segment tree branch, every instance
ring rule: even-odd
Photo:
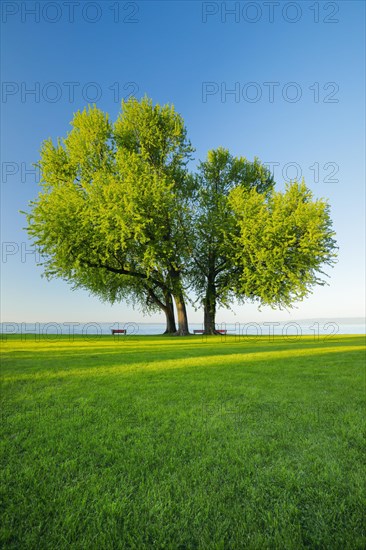
[[[162,303],[156,295],[152,289],[148,289],[148,291],[149,295],[154,302],[162,309],[166,312],[167,306]]]
[[[146,274],[134,271],[128,270],[124,268],[115,268],[111,266],[101,263],[99,264],[88,261],[82,262],[88,267],[100,269],[105,269],[113,273],[123,275],[135,277],[140,279],[152,281],[153,283],[164,291],[170,291],[167,285],[155,279],[149,278]]]

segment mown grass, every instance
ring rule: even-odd
[[[241,342],[232,337],[100,337],[91,339],[63,336],[39,339],[31,335],[10,337],[3,342],[2,381],[2,509],[1,546],[16,549],[66,548],[105,549],[113,548],[232,549],[366,548],[365,493],[364,413],[365,409],[365,336],[341,336],[325,339],[244,338]]]

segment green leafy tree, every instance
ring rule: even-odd
[[[209,151],[206,162],[200,163],[196,180],[196,193],[193,205],[191,241],[193,250],[189,273],[190,283],[204,309],[204,333],[211,334],[216,333],[215,319],[217,306],[228,307],[236,298],[241,304],[248,300],[275,307],[291,307],[293,303],[306,297],[315,285],[324,285],[322,266],[334,264],[336,247],[328,205],[325,200],[314,200],[311,193],[304,183],[289,185],[284,193],[274,192],[274,180],[268,169],[255,159],[253,163],[244,158],[235,158],[224,147]]]
[[[274,307],[291,307],[294,302],[301,300],[312,292],[313,286],[326,284],[324,265],[332,266],[336,262],[337,248],[328,203],[323,199],[314,199],[312,193],[304,183],[295,182],[286,186],[285,192],[273,192],[267,196],[254,189],[248,190],[238,187],[231,191],[228,201],[231,208],[231,226],[225,235],[225,245],[236,268],[231,281],[233,292],[239,299],[255,301]]]
[[[104,299],[115,300],[131,295],[141,304],[143,300],[148,307],[160,307],[166,314],[169,333],[175,329],[173,298],[178,312],[178,334],[188,334],[188,326],[182,274],[189,253],[185,236],[189,196],[192,191],[192,184],[186,166],[193,150],[187,138],[183,120],[172,106],[154,106],[147,97],[139,101],[132,99],[122,103],[122,111],[115,124],[111,124],[108,115],[95,107],[76,113],[72,122],[72,129],[66,137],[55,144],[50,140],[44,142],[41,152],[40,166],[43,190],[35,201],[31,202],[31,212],[27,215],[28,231],[42,254],[45,273],[48,277],[61,277],[76,286],[87,288]]]
[[[40,250],[46,277],[62,277],[76,288],[85,288],[103,300],[113,302],[125,300],[147,312],[163,310],[167,321],[166,333],[189,334],[186,307],[186,287],[193,289],[204,308],[205,333],[215,333],[215,318],[217,305],[229,307],[234,299],[244,302],[250,300],[273,306],[291,306],[294,301],[304,298],[316,284],[324,284],[322,266],[334,264],[336,247],[327,202],[315,199],[304,184],[292,184],[282,193],[273,192],[274,181],[268,170],[256,158],[254,162],[234,157],[224,148],[208,152],[207,161],[200,163],[196,176],[188,174],[187,164],[193,151],[181,116],[170,105],[160,106],[145,98],[140,101],[133,99],[122,103],[121,114],[113,125],[107,115],[95,107],[76,113],[68,136],[53,143],[50,139],[43,143],[39,165],[42,176],[42,190],[27,215],[28,231]],[[176,328],[173,302],[177,311],[178,329]]]
[[[273,178],[268,170],[256,159],[252,162],[242,157],[237,158],[231,155],[228,150],[221,147],[217,149],[209,151],[206,161],[199,164],[196,180],[196,193],[192,206],[191,241],[193,250],[189,273],[189,280],[198,298],[204,309],[204,329],[206,334],[212,334],[216,333],[215,322],[216,311],[218,306],[229,307],[234,298],[233,278],[237,268],[232,254],[225,241],[225,237],[231,229],[231,208],[228,198],[232,190],[238,187],[245,190],[256,189],[265,196],[273,187]]]

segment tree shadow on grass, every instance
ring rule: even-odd
[[[167,351],[156,350],[155,356],[150,349],[136,351],[127,349],[114,351],[102,349],[100,354],[95,348],[89,352],[74,351],[56,354],[51,350],[43,353],[41,361],[35,350],[25,358],[9,359],[3,363],[3,380],[11,382],[24,381],[34,382],[42,380],[47,381],[73,378],[78,379],[116,377],[128,378],[143,375],[150,378],[173,377],[178,373],[183,376],[194,374],[196,377],[213,374],[214,370],[220,369],[227,376],[229,369],[231,374],[242,373],[249,368],[251,373],[258,369],[275,372],[287,365],[295,370],[309,368],[310,372],[320,366],[325,365],[337,357],[342,359],[344,363],[349,363],[351,354],[356,357],[361,356],[361,351],[365,349],[361,337],[342,341],[315,344],[314,342],[300,345],[278,344],[264,346],[223,346],[215,346],[204,350],[200,347],[190,349],[191,353],[187,355],[187,350]]]

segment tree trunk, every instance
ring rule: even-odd
[[[152,289],[149,288],[147,289],[148,295],[147,304],[150,301],[154,303],[165,313],[166,319],[166,329],[164,334],[176,334],[177,330],[176,328],[175,317],[172,295],[169,291],[164,291],[164,300],[160,300]]]
[[[166,306],[164,309],[164,312],[166,316],[166,329],[164,333],[165,334],[175,334],[177,331],[176,327],[174,309],[172,297],[170,293],[165,294]]]
[[[175,302],[177,313],[178,329],[175,334],[180,336],[184,336],[189,335],[188,321],[186,307],[184,299],[184,295],[182,291],[181,280],[181,275],[179,271],[180,270],[172,269],[170,271],[170,279],[172,283],[173,292],[172,293]]]
[[[216,305],[216,292],[215,285],[214,281],[208,281],[204,303],[204,330],[205,334],[217,334],[215,327]]]
[[[188,321],[185,303],[184,298],[182,294],[174,295],[174,298],[177,310],[178,324],[178,329],[175,335],[184,336],[189,335]]]

